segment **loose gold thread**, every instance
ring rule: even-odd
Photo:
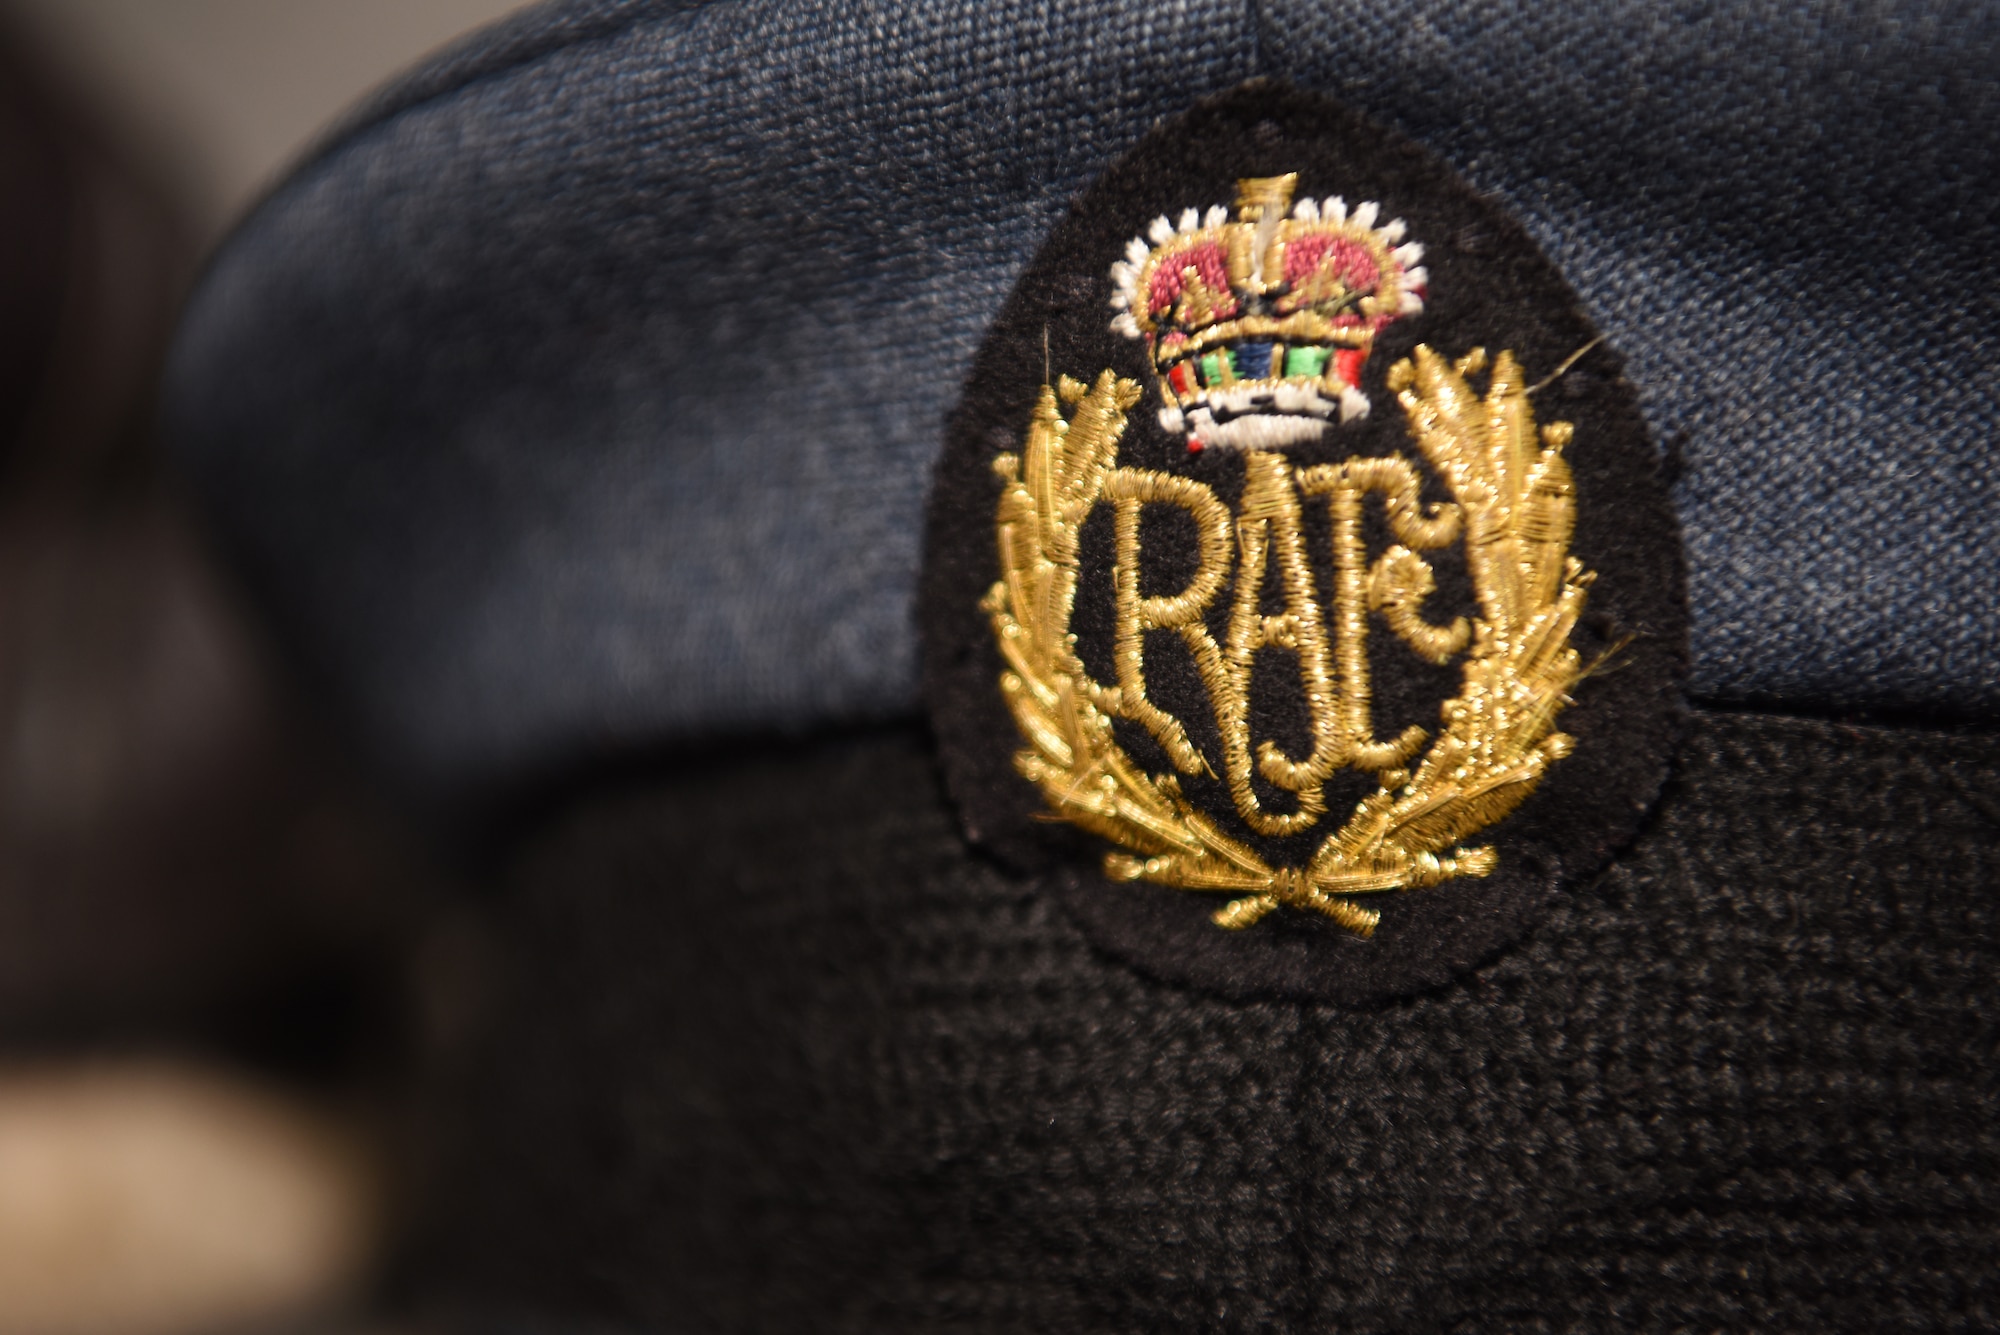
[[[1547,376],[1524,391],[1526,395],[1531,396],[1543,389],[1565,374],[1585,355],[1604,341],[1604,334],[1598,334],[1567,357]]]
[[[1414,771],[1382,764],[1382,784],[1301,868],[1273,868],[1185,800],[1175,776],[1142,774],[1117,744],[1106,707],[1144,700],[1143,670],[1126,679],[1124,624],[1167,623],[1191,645],[1226,737],[1240,711],[1247,756],[1247,665],[1258,647],[1287,640],[1303,660],[1313,641],[1310,570],[1288,556],[1285,529],[1298,534],[1295,481],[1280,458],[1256,466],[1260,486],[1247,481],[1237,544],[1240,564],[1227,661],[1201,622],[1226,573],[1227,515],[1207,490],[1183,479],[1114,468],[1117,444],[1140,387],[1106,370],[1090,388],[1063,377],[1058,392],[1077,408],[1066,422],[1045,386],[1020,453],[999,455],[994,468],[1006,482],[996,518],[1002,575],[983,600],[1008,667],[1000,686],[1026,743],[1015,767],[1042,790],[1053,813],[1129,851],[1106,856],[1106,875],[1232,896],[1213,918],[1221,927],[1244,930],[1281,905],[1320,913],[1366,937],[1380,917],[1341,896],[1430,887],[1453,877],[1488,875],[1498,862],[1493,849],[1456,846],[1514,809],[1573,744],[1552,726],[1582,668],[1568,640],[1593,576],[1566,552],[1574,521],[1574,488],[1562,453],[1572,434],[1561,422],[1536,431],[1517,362],[1502,352],[1482,397],[1465,382],[1485,365],[1478,350],[1453,365],[1423,345],[1389,374],[1417,445],[1452,493],[1455,505],[1419,512],[1415,478],[1406,461],[1360,460],[1299,474],[1299,489],[1354,511],[1369,490],[1385,494],[1392,531],[1407,545],[1378,560],[1361,589],[1395,592],[1378,603],[1403,639],[1435,648],[1470,634],[1460,693],[1441,708],[1444,729]],[[1115,692],[1088,682],[1068,631],[1077,582],[1077,533],[1108,487],[1120,508],[1121,613],[1121,681]],[[1160,599],[1137,598],[1138,510],[1150,497],[1189,508],[1204,531],[1202,565],[1183,592]],[[1462,536],[1482,615],[1465,631],[1413,621],[1428,569],[1414,553]],[[1288,602],[1284,616],[1264,618],[1258,599],[1274,528]],[[1337,742],[1358,760],[1357,738],[1366,692],[1340,682],[1341,704]],[[1343,576],[1336,636],[1350,635],[1359,560]],[[1388,610],[1393,602],[1409,614],[1402,626]]]

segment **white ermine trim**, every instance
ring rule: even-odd
[[[1308,412],[1322,417],[1331,415],[1338,404],[1320,394],[1315,386],[1308,384],[1280,384],[1273,392],[1273,405],[1282,412]]]
[[[1251,381],[1238,383],[1225,388],[1210,388],[1202,392],[1201,400],[1209,409],[1220,410],[1235,416],[1265,413],[1273,407],[1283,412],[1307,412],[1329,416],[1337,406],[1336,402],[1325,397],[1311,384],[1294,384]]]
[[[1150,253],[1142,240],[1135,238],[1128,248],[1128,257],[1136,251],[1141,258],[1137,261],[1129,260],[1114,262],[1109,273],[1117,287],[1109,303],[1115,309],[1127,310],[1143,308],[1139,292],[1140,267],[1145,256]]]
[[[1183,430],[1185,421],[1182,411],[1178,408],[1164,408],[1159,411],[1158,418],[1161,428],[1170,433],[1175,433]]]
[[[1327,423],[1320,419],[1307,417],[1260,415],[1238,418],[1222,423],[1201,421],[1205,414],[1198,409],[1191,417],[1192,433],[1204,446],[1225,449],[1278,449],[1319,439],[1324,434]]]
[[[1370,411],[1370,402],[1358,389],[1350,388],[1341,393],[1341,419],[1343,423],[1367,417]]]
[[[1145,236],[1132,238],[1125,250],[1125,259],[1111,265],[1110,275],[1115,286],[1108,305],[1118,313],[1111,328],[1128,338],[1143,337],[1141,322],[1147,315],[1143,276],[1160,249],[1203,228],[1213,229],[1227,225],[1231,211],[1220,204],[1206,209],[1186,208],[1175,219],[1161,214],[1149,226]],[[1298,221],[1369,230],[1386,245],[1400,272],[1397,316],[1417,315],[1424,310],[1423,290],[1428,286],[1428,272],[1420,263],[1426,251],[1420,243],[1405,240],[1409,229],[1401,217],[1375,227],[1382,208],[1377,201],[1363,201],[1350,212],[1343,197],[1335,195],[1316,201],[1309,197],[1296,202],[1291,216]],[[1282,215],[1268,214],[1257,222],[1250,254],[1252,283],[1263,283],[1263,265]],[[1280,375],[1238,386],[1229,394],[1214,390],[1203,397],[1233,409],[1239,394],[1269,393]],[[1340,401],[1343,421],[1367,413],[1367,401],[1350,390]],[[1281,403],[1283,411],[1321,411],[1317,406]],[[1254,414],[1257,410],[1246,404],[1236,410]]]

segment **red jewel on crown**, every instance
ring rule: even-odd
[[[1400,218],[1378,226],[1379,206],[1369,201],[1350,210],[1340,197],[1292,202],[1297,175],[1240,180],[1235,208],[1186,209],[1176,223],[1162,215],[1112,269],[1116,331],[1145,341],[1165,404],[1158,417],[1166,430],[1185,433],[1189,449],[1276,449],[1319,438],[1332,420],[1349,421],[1368,415],[1369,403],[1359,387],[1361,371],[1377,333],[1400,317],[1421,312],[1427,280],[1420,244],[1408,241]]]

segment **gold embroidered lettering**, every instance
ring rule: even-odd
[[[1244,484],[1237,525],[1239,563],[1222,674],[1209,684],[1225,750],[1225,777],[1240,816],[1259,834],[1282,835],[1309,828],[1324,814],[1323,782],[1344,760],[1346,751],[1329,667],[1325,631],[1303,537],[1299,502],[1288,463],[1280,456],[1263,450],[1244,454]],[[1256,772],[1275,786],[1297,794],[1297,810],[1284,814],[1265,811],[1252,786],[1249,696],[1256,657],[1268,645],[1293,652],[1314,744],[1305,760],[1291,760],[1267,740],[1255,744]],[[1274,556],[1286,611],[1269,617],[1262,612],[1264,583]]]
[[[1064,377],[1058,388],[1076,412],[1065,421],[1049,388],[1037,400],[1021,451],[994,460],[1003,488],[995,516],[1001,573],[982,602],[1006,665],[999,686],[1024,740],[1014,765],[1043,792],[1053,814],[1118,846],[1103,862],[1106,875],[1230,897],[1213,918],[1223,928],[1244,930],[1280,906],[1320,913],[1365,937],[1380,918],[1348,897],[1433,886],[1454,877],[1490,875],[1499,854],[1462,842],[1512,812],[1574,744],[1553,725],[1583,669],[1569,638],[1594,577],[1568,551],[1576,493],[1563,452],[1573,433],[1563,422],[1536,428],[1518,362],[1501,353],[1483,395],[1466,381],[1485,366],[1483,353],[1451,362],[1422,345],[1387,375],[1417,447],[1455,501],[1422,510],[1415,471],[1405,459],[1360,459],[1293,472],[1280,457],[1249,452],[1237,537],[1238,571],[1225,652],[1216,648],[1202,617],[1226,573],[1228,520],[1211,492],[1116,468],[1117,447],[1140,387],[1106,369],[1089,388]],[[1121,712],[1145,699],[1142,660],[1111,689],[1087,681],[1070,631],[1083,521],[1106,495],[1120,508],[1120,627],[1175,629],[1193,649],[1226,743],[1226,779],[1244,819],[1262,834],[1304,829],[1309,798],[1324,810],[1314,777],[1342,762],[1376,768],[1382,782],[1302,866],[1274,866],[1191,804],[1174,775],[1147,775],[1122,752],[1101,699],[1115,688]],[[1404,641],[1431,658],[1467,646],[1458,695],[1443,705],[1443,731],[1415,765],[1410,740],[1373,741],[1366,673],[1366,617],[1372,605]],[[1315,741],[1304,762],[1258,746],[1259,772],[1301,783],[1297,813],[1260,813],[1249,790],[1248,684],[1257,651],[1275,644],[1297,653]],[[1179,594],[1140,598],[1138,514],[1145,503],[1183,504],[1201,529],[1201,566]],[[1461,533],[1480,616],[1439,627],[1421,619],[1419,606],[1436,581],[1418,553],[1456,541]],[[1334,525],[1334,649],[1320,623],[1299,520],[1302,496],[1328,496]],[[1360,516],[1368,493],[1382,493],[1395,545],[1370,567],[1361,545]],[[1273,554],[1286,589],[1284,614],[1264,616],[1260,587]],[[1338,691],[1329,675],[1329,651],[1342,669]]]
[[[1144,470],[1116,469],[1106,473],[1102,494],[1115,504],[1116,561],[1113,574],[1117,629],[1115,651],[1118,686],[1100,690],[1097,703],[1108,712],[1139,722],[1155,737],[1180,772],[1212,774],[1210,767],[1190,741],[1180,720],[1157,707],[1148,697],[1144,671],[1144,637],[1149,630],[1176,630],[1194,657],[1204,683],[1220,675],[1220,651],[1202,619],[1230,571],[1232,524],[1226,507],[1206,485],[1174,475]],[[1196,522],[1199,548],[1199,567],[1184,589],[1171,596],[1142,597],[1140,527],[1143,507],[1148,504],[1171,504],[1186,510]]]
[[[1465,647],[1471,630],[1462,617],[1448,627],[1435,627],[1423,621],[1416,610],[1435,585],[1429,566],[1409,548],[1432,549],[1448,545],[1457,535],[1463,521],[1457,506],[1443,504],[1426,515],[1418,499],[1420,481],[1405,458],[1383,457],[1308,468],[1299,472],[1299,491],[1308,496],[1325,495],[1329,498],[1335,578],[1334,635],[1341,688],[1340,721],[1354,767],[1379,772],[1401,768],[1428,737],[1424,729],[1412,725],[1392,741],[1376,741],[1371,714],[1372,685],[1367,643],[1367,616],[1371,607],[1382,609],[1392,629],[1424,657],[1440,663]],[[1391,531],[1407,546],[1394,546],[1370,568],[1367,564],[1362,529],[1364,501],[1370,492],[1384,494]]]
[[[1310,828],[1325,813],[1324,782],[1343,766],[1388,773],[1406,764],[1429,736],[1417,726],[1386,742],[1374,738],[1367,624],[1369,611],[1378,609],[1398,636],[1429,661],[1442,663],[1465,648],[1471,633],[1464,617],[1441,627],[1424,621],[1419,609],[1436,584],[1429,566],[1412,550],[1444,547],[1457,538],[1462,519],[1456,506],[1421,507],[1416,472],[1404,458],[1356,459],[1297,472],[1278,454],[1254,450],[1244,455],[1245,483],[1236,523],[1211,489],[1190,479],[1156,471],[1112,468],[1104,473],[1100,498],[1114,505],[1116,546],[1114,570],[1116,685],[1085,684],[1093,702],[1106,713],[1144,725],[1181,773],[1213,775],[1215,771],[1187,735],[1185,724],[1150,699],[1144,661],[1147,632],[1170,629],[1185,642],[1207,691],[1223,747],[1222,774],[1241,817],[1259,834],[1282,835]],[[1285,755],[1271,740],[1251,737],[1249,698],[1259,653],[1271,647],[1293,654],[1313,747],[1303,760]],[[1199,565],[1184,590],[1168,596],[1142,597],[1141,515],[1146,504],[1170,504],[1187,511],[1197,526]],[[1300,495],[1328,497],[1332,521],[1333,589],[1330,636],[1303,534]],[[1383,495],[1392,532],[1402,541],[1369,566],[1361,529],[1364,501],[1371,492]],[[1230,572],[1233,533],[1237,573],[1225,642],[1219,646],[1205,618]],[[1298,797],[1290,813],[1267,811],[1253,788],[1253,775]],[[1265,581],[1276,575],[1286,610],[1277,616],[1263,613]]]

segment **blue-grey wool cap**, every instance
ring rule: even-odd
[[[372,98],[265,200],[217,253],[187,312],[165,384],[165,436],[271,621],[376,756],[420,789],[448,795],[608,751],[894,718],[917,710],[913,601],[927,475],[971,355],[1017,274],[1077,191],[1159,119],[1258,75],[1328,94],[1423,143],[1521,219],[1622,354],[1670,473],[1688,555],[1694,699],[1829,714],[1982,721],[2000,709],[1996,496],[2000,22],[1982,5],[1143,4],[550,3],[476,37]]]

